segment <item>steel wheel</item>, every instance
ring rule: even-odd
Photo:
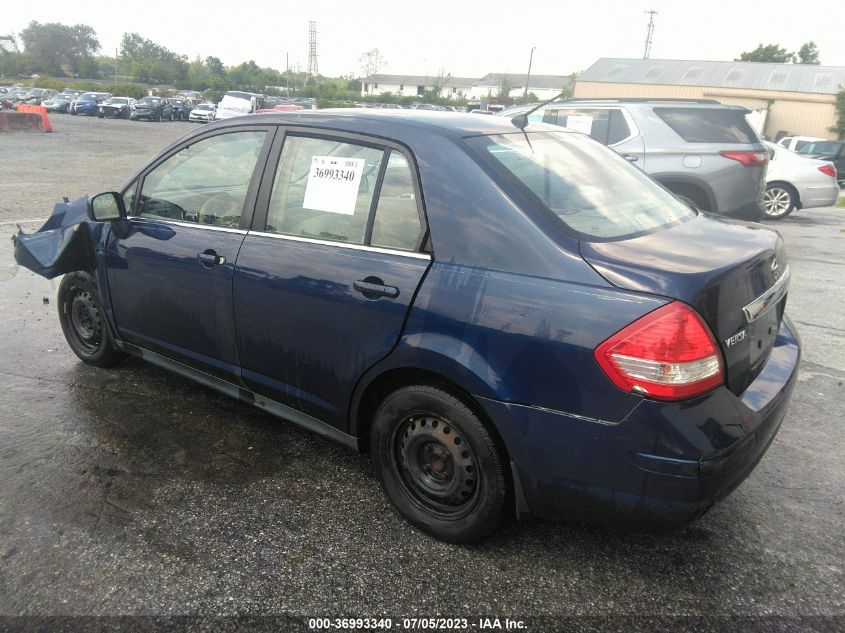
[[[792,193],[789,189],[782,185],[769,185],[764,194],[764,208],[767,217],[774,218],[782,218],[789,214],[795,206]]]
[[[92,354],[98,350],[102,341],[102,332],[103,324],[99,309],[91,294],[85,289],[74,285],[71,289],[70,316],[70,332],[81,349]]]
[[[456,519],[473,509],[479,490],[476,472],[477,461],[471,447],[443,417],[429,413],[409,416],[396,426],[393,435],[393,468],[406,493],[418,504],[443,518]]]

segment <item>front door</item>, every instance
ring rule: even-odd
[[[261,200],[268,200],[256,222],[261,230],[247,234],[236,265],[234,283],[236,325],[243,380],[253,391],[309,414],[344,430],[349,402],[357,380],[373,364],[388,354],[399,338],[411,302],[431,260],[420,248],[425,231],[420,196],[410,156],[398,150],[355,140],[287,134],[275,172],[262,186]]]
[[[244,211],[252,208],[258,175],[259,156],[269,148],[268,129],[244,128],[203,138],[174,152],[143,175],[138,189],[133,193],[128,228],[121,238],[112,230],[107,246],[105,259],[115,324],[122,339],[195,366],[226,379],[235,380],[239,374],[232,301],[232,281],[235,262],[246,232],[242,226]]]

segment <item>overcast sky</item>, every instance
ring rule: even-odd
[[[317,20],[319,69],[322,75],[360,74],[359,58],[364,51],[377,47],[388,62],[380,72],[395,74],[437,74],[441,69],[455,76],[478,77],[490,72],[525,73],[531,48],[536,46],[532,74],[565,74],[586,69],[599,57],[642,57],[647,23],[646,9],[658,10],[651,58],[731,60],[760,43],[777,43],[793,51],[810,39],[818,44],[823,65],[845,65],[845,11],[839,2],[687,0],[590,0],[586,2],[556,2],[552,0],[511,0],[507,2],[466,0],[348,0],[339,2],[324,0],[275,1],[271,0],[180,0],[113,3],[87,0],[43,0],[39,2],[5,2],[0,17],[0,33],[19,33],[31,21],[88,24],[96,29],[105,54],[113,55],[124,32],[135,32],[188,57],[216,55],[228,66],[252,59],[260,65],[284,69],[286,52],[293,68],[306,69],[308,58],[308,20]]]

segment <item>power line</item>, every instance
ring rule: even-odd
[[[647,35],[645,43],[645,47],[643,59],[650,59],[653,36],[655,26],[654,23],[654,16],[658,14],[658,12],[654,10],[650,10],[645,12],[645,14],[650,15],[647,31]]]

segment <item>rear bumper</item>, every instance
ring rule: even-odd
[[[825,185],[798,185],[799,197],[802,208],[810,208],[834,206],[840,194],[840,188],[837,182],[832,178],[830,183]]]
[[[789,320],[785,317],[769,359],[761,374],[738,397],[723,387],[697,399],[680,403],[671,403],[643,400],[619,423],[604,422],[524,405],[517,405],[479,398],[508,447],[530,514],[590,521],[666,526],[688,524],[739,485],[755,467],[776,435],[791,399],[800,357],[800,343]]]

